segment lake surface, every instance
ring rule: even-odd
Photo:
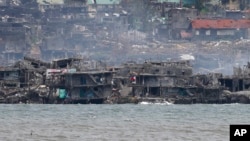
[[[0,105],[0,140],[3,141],[42,141],[95,141],[111,141],[109,140],[118,141],[159,141],[163,140],[176,141],[229,141],[229,124],[250,124],[250,105],[238,104],[212,105],[201,104],[191,105],[177,105],[141,104],[135,105],[131,104],[119,105],[83,105],[79,104],[75,105],[42,105],[26,104],[6,105]]]

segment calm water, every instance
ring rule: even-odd
[[[235,104],[223,105],[139,105],[57,105],[21,105],[0,105],[0,141],[21,141],[25,140],[36,141],[60,141],[66,140],[73,141],[97,141],[95,140],[108,141],[112,140],[116,141],[120,140],[129,141],[133,140],[136,141],[168,140],[173,141],[229,141],[229,124],[250,124],[250,105]]]

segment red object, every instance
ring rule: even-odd
[[[229,19],[196,19],[191,22],[193,30],[194,29],[227,29],[244,28],[250,28],[250,20],[244,19],[237,20]]]
[[[136,77],[134,76],[130,78],[131,81],[135,81],[136,79]]]

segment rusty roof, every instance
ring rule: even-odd
[[[235,20],[231,19],[196,19],[191,22],[192,26],[192,28],[197,29],[226,29],[243,28],[250,28],[250,20],[244,19]]]

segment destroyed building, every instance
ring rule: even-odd
[[[64,102],[69,103],[102,103],[112,92],[111,81],[113,76],[113,72],[109,71],[105,71],[105,65],[103,69],[101,64],[94,62],[88,61],[76,58],[70,58],[66,59],[53,60],[52,64],[52,69],[46,69],[46,78],[45,83],[49,88],[48,95],[50,102],[55,103],[53,102],[60,103]]]
[[[122,102],[118,100],[126,99],[123,103],[129,102],[148,99],[167,100],[176,103],[220,103],[241,102],[246,103],[250,102],[247,97],[250,86],[249,79],[249,64],[241,68],[234,68],[234,75],[228,76],[219,73],[193,74],[192,66],[189,61],[165,61],[159,62],[147,61],[141,64],[130,62],[126,63],[120,67],[110,67],[108,68],[104,65],[81,60],[82,59],[72,58],[56,60],[51,63],[47,63],[33,58],[25,57],[23,61],[17,62],[14,66],[7,68],[1,68],[0,73],[0,102],[3,103],[87,103],[122,103]],[[99,67],[94,67],[97,65],[102,65]]]
[[[71,73],[65,74],[65,79],[66,91],[68,91],[70,99],[73,103],[81,103],[81,101],[84,103],[93,103],[96,99],[97,101],[99,100],[101,102],[94,102],[97,103],[103,103],[103,102],[107,97],[111,95],[112,89],[111,84],[112,76],[112,72],[107,71],[100,72],[102,71],[98,72],[85,72]]]
[[[223,86],[220,86],[218,79],[222,78],[222,74],[218,73],[200,74],[193,74],[193,70],[189,61],[177,61],[155,62],[149,61],[142,64],[130,63],[124,64],[122,68],[118,68],[114,78],[120,82],[122,87],[117,87],[120,89],[124,88],[129,90],[126,85],[131,88],[129,93],[127,90],[127,94],[137,97],[139,97],[143,100],[150,100],[150,102],[156,100],[160,100],[157,98],[167,99],[176,103],[219,103],[221,99],[221,94],[223,90]],[[127,79],[124,78],[127,76]]]
[[[0,85],[1,87],[5,87],[12,88],[10,87],[19,88],[20,86],[20,71],[17,67],[16,69],[4,68],[5,69],[0,69]]]
[[[176,61],[157,62],[147,61],[141,64],[134,62],[128,62],[124,64],[120,67],[113,68],[114,74],[112,82],[113,86],[113,94],[110,99],[125,97],[130,97],[128,96],[137,97],[141,99],[149,97],[154,98],[164,98],[170,95],[178,95],[178,92],[181,88],[184,92],[183,95],[186,95],[186,86],[189,86],[190,80],[191,75],[192,77],[192,69],[189,61]],[[116,101],[118,103],[116,99],[112,102]],[[134,100],[130,100],[132,101],[134,102]]]
[[[45,85],[43,78],[46,73],[46,68],[51,73],[55,73],[59,76],[68,71],[72,71],[81,72],[97,70],[98,66],[105,61],[117,64],[126,60],[140,60],[141,62],[146,58],[157,58],[159,61],[169,57],[180,55],[176,52],[177,48],[184,52],[193,51],[199,48],[186,49],[192,46],[188,40],[186,44],[179,45],[180,41],[172,41],[172,39],[186,39],[198,41],[208,40],[249,38],[249,13],[246,9],[244,12],[238,11],[225,11],[225,18],[210,15],[205,18],[201,16],[197,9],[191,6],[193,2],[185,0],[156,0],[146,3],[139,1],[124,1],[118,0],[108,1],[83,1],[74,3],[69,1],[57,0],[40,0],[36,1],[14,0],[5,0],[0,3],[2,9],[0,12],[1,18],[0,22],[1,26],[0,48],[1,52],[0,58],[5,66],[12,64],[17,60],[21,59],[26,55],[30,57],[24,59],[26,63],[22,64],[26,69],[20,69],[20,87],[26,87],[29,85],[31,89],[37,89],[34,87],[44,88],[37,85]],[[138,66],[141,73],[136,80],[150,79],[157,79],[155,84],[160,85],[158,80],[164,79],[168,80],[170,74],[161,74],[162,68],[161,64],[149,62],[153,66],[149,72],[144,72],[142,64],[134,65],[135,73]],[[197,67],[206,67],[214,69],[220,67],[222,63],[217,59],[220,54],[216,54],[215,59],[211,53],[205,54],[198,53],[202,56],[197,56],[196,65],[210,63],[207,65],[201,65]],[[119,76],[120,72],[116,72],[115,79],[122,82],[122,85],[117,86],[119,89],[125,86],[129,80],[130,75],[125,75]],[[93,58],[100,61],[93,62],[88,60],[82,61],[71,59],[76,56],[79,57]],[[54,61],[50,64],[46,65],[39,61],[41,58],[46,61]],[[158,37],[166,39],[167,43],[158,41]],[[183,8],[183,4],[190,4],[190,8]],[[156,90],[149,90],[157,92],[158,88],[151,88]],[[215,47],[222,45],[216,42]],[[134,72],[131,65],[130,72]],[[167,85],[174,84],[178,84],[172,82]],[[35,77],[39,77],[37,82]],[[58,87],[58,89],[67,89]],[[54,60],[59,58],[62,60]],[[176,79],[172,76],[171,79]]]
[[[125,68],[120,70],[120,74],[122,71],[124,74],[126,68],[129,75],[129,86],[133,88],[132,93],[132,95],[143,96],[143,97],[148,96],[159,96],[166,95],[169,89],[173,90],[175,86],[177,87],[182,86],[189,85],[188,79],[192,74],[192,68],[188,65],[190,65],[188,61],[180,61],[175,62],[146,62],[143,64],[128,64]]]
[[[234,72],[232,76],[226,76],[222,78],[219,79],[221,85],[225,87],[232,92],[241,91],[245,91],[250,89],[249,72],[250,67],[250,63],[248,61],[247,65],[245,65],[242,67],[235,67],[233,68],[233,72]]]

